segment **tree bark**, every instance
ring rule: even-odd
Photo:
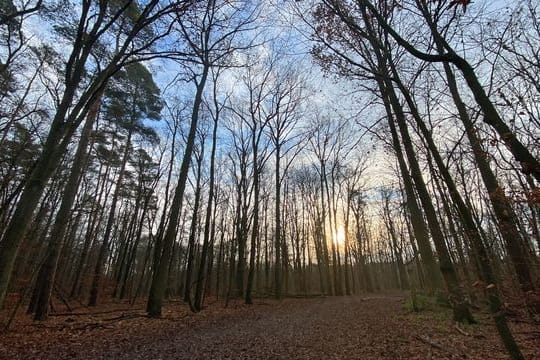
[[[199,81],[193,105],[190,128],[188,135],[184,154],[180,169],[179,178],[171,206],[168,225],[162,240],[162,251],[158,261],[154,266],[151,286],[147,304],[147,311],[149,316],[156,318],[161,317],[161,311],[165,295],[167,275],[172,250],[172,246],[176,237],[176,231],[183,202],[183,197],[186,185],[195,139],[199,116],[200,107],[202,102],[202,96],[209,70],[209,64],[204,64],[203,72]]]
[[[46,258],[39,271],[36,283],[36,290],[38,294],[34,317],[34,320],[47,320],[48,314],[49,304],[54,286],[56,276],[56,272],[70,213],[76,196],[80,179],[87,162],[88,147],[90,140],[93,126],[98,116],[101,103],[101,95],[90,108],[85,125],[82,130],[81,136],[73,162],[68,181],[65,187],[63,196],[50,237]]]

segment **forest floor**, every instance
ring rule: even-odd
[[[406,294],[373,294],[361,296],[339,297],[291,298],[279,302],[267,299],[260,299],[250,306],[231,301],[225,309],[221,302],[210,303],[204,311],[194,314],[181,302],[170,302],[165,309],[163,318],[158,320],[145,318],[143,303],[131,307],[127,304],[110,304],[97,308],[91,314],[87,308],[75,309],[74,313],[55,314],[46,322],[33,322],[25,315],[18,316],[9,332],[0,334],[0,358],[5,359],[250,359],[508,359],[487,313],[475,312],[479,325],[457,325],[451,321],[451,313],[446,309],[436,307],[415,314],[408,309]],[[540,329],[523,317],[514,315],[512,328],[527,359],[540,359]]]

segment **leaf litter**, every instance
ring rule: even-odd
[[[244,305],[240,300],[230,301],[227,307],[220,301],[211,302],[201,313],[191,313],[187,305],[179,301],[168,303],[161,319],[149,319],[145,315],[143,302],[130,307],[125,304],[106,304],[92,311],[80,309],[51,316],[47,322],[33,322],[25,315],[19,316],[10,332],[0,334],[0,358],[11,359],[255,359],[509,359],[487,312],[475,312],[479,325],[457,325],[451,321],[450,312],[444,308],[416,313],[411,312],[405,307],[406,298],[401,293],[369,296],[294,298],[278,301],[266,299],[256,300],[254,305]],[[511,319],[511,326],[527,360],[540,358],[540,334],[537,324],[522,318]]]

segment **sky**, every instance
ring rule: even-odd
[[[248,37],[254,34],[268,42],[253,51],[260,59],[268,54],[271,48],[278,48],[282,51],[281,61],[292,62],[308,80],[309,103],[307,107],[323,112],[328,116],[344,119],[348,119],[361,124],[358,128],[358,136],[364,136],[361,142],[362,151],[369,152],[371,160],[366,175],[368,187],[377,187],[381,185],[395,185],[394,169],[395,161],[378,141],[366,129],[385,115],[378,107],[366,107],[366,103],[373,99],[370,95],[356,92],[352,83],[333,76],[324,74],[312,60],[310,52],[312,44],[309,40],[310,29],[290,9],[299,6],[309,9],[313,1],[294,2],[290,1],[263,0],[263,15],[257,24],[257,29],[244,35]],[[177,79],[186,77],[182,67],[172,61],[157,59],[147,63],[154,74],[155,81],[163,91],[164,98],[170,103],[174,103],[176,98],[184,99],[188,105],[194,91],[194,85],[188,81],[177,81]],[[499,0],[492,1],[478,0],[470,5],[466,14],[460,15],[466,23],[480,8],[490,12],[499,11],[507,5],[505,1]],[[37,42],[38,38],[51,40],[50,27],[39,17],[33,16],[27,24],[29,32],[33,34],[33,41]],[[238,92],[238,70],[234,69],[224,73],[220,80],[220,88],[226,92]],[[222,131],[221,137],[227,136],[226,132]],[[206,88],[211,89],[211,83]],[[186,116],[190,115],[188,110]]]

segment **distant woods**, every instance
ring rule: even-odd
[[[194,312],[203,310],[207,299],[227,300],[240,297],[249,305],[255,298],[300,295],[342,295],[397,289],[437,296],[451,307],[455,321],[475,323],[474,307],[488,306],[507,350],[516,360],[522,356],[505,319],[504,293],[518,294],[532,318],[540,312],[538,293],[540,274],[540,76],[538,4],[525,0],[495,10],[488,2],[426,1],[287,1],[278,9],[269,2],[212,0],[205,2],[181,1],[29,1],[3,1],[0,9],[0,304],[8,314],[22,306],[35,320],[45,320],[55,306],[76,301],[92,307],[112,300],[133,303],[144,298],[149,317],[160,317],[167,300],[181,298]],[[305,57],[307,38],[310,55]]]

